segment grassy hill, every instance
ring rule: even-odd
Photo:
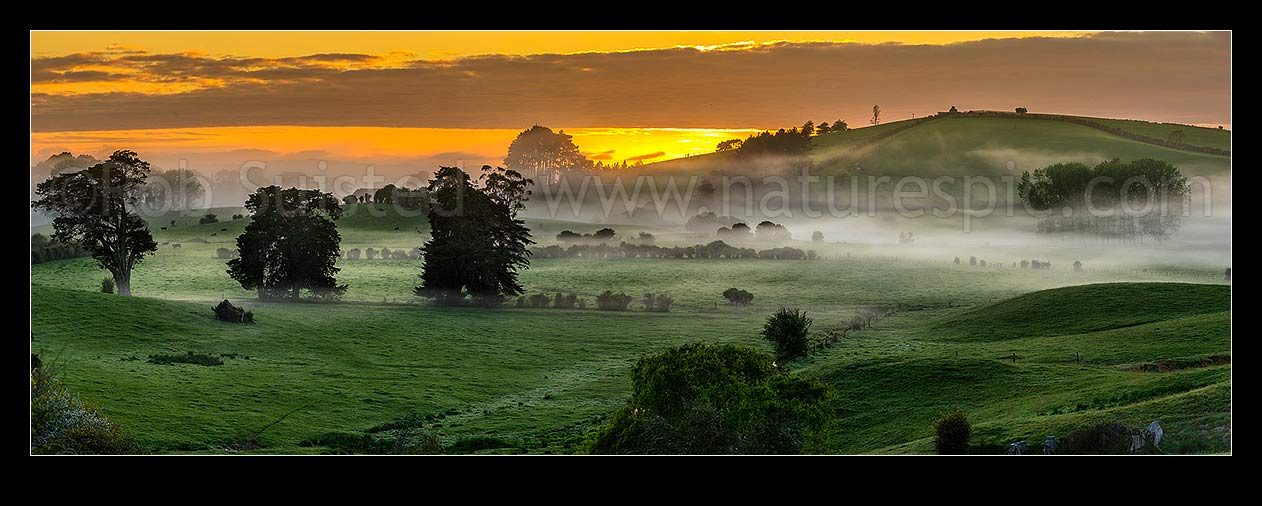
[[[837,437],[837,445],[854,451],[884,453],[932,452],[932,420],[949,409],[964,409],[975,426],[974,446],[981,452],[1001,452],[1007,444],[1023,438],[1036,448],[1047,434],[1060,436],[1094,423],[1111,420],[1138,427],[1157,419],[1173,438],[1163,441],[1163,451],[1175,453],[1227,450],[1230,436],[1230,313],[1223,301],[1227,287],[1165,283],[1133,283],[1065,288],[1036,292],[963,313],[939,311],[928,314],[902,313],[809,361],[803,371],[833,384],[841,393],[838,407],[844,428]],[[1140,316],[1133,319],[1107,317],[1108,311],[1096,307],[1106,298]],[[1007,329],[1039,329],[1032,333],[1000,341],[991,340],[997,333],[979,322]],[[1060,311],[1083,315],[1091,324],[1063,327]],[[1184,297],[1184,292],[1208,298],[1201,304]],[[1181,310],[1161,300],[1192,304]]]
[[[979,308],[938,322],[934,328],[950,338],[972,340],[996,340],[1042,336],[1052,336],[1126,327],[1176,318],[1230,310],[1230,287],[1223,285],[1193,285],[1177,283],[1111,283],[1074,286],[1031,293]]]
[[[1226,175],[1229,170],[1229,157],[1169,148],[1120,136],[1090,126],[1051,119],[1006,117],[944,116],[927,119],[905,120],[824,135],[815,139],[814,162],[823,174],[904,175],[934,176],[939,175],[1016,175],[1054,163],[1074,161],[1093,163],[1112,158],[1130,159],[1148,157],[1169,161],[1181,169],[1185,175]],[[1163,139],[1176,129],[1184,131],[1184,142],[1189,145],[1228,149],[1230,145],[1230,131],[1189,126],[1151,123],[1142,121],[1082,118],[1135,134]],[[713,170],[730,169],[731,154],[717,153],[645,165],[648,172],[704,175]]]

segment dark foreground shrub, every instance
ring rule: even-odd
[[[1090,427],[1078,430],[1067,435],[1057,444],[1057,453],[1064,454],[1087,455],[1104,455],[1125,454],[1129,453],[1131,438],[1131,431],[1126,427],[1120,424],[1112,422],[1102,422]]]
[[[632,297],[621,292],[616,294],[607,289],[596,297],[597,308],[601,310],[606,310],[625,311],[628,307],[632,300]]]
[[[229,301],[225,299],[212,309],[217,320],[236,323],[254,323],[253,312],[247,311],[240,307],[232,305]]]
[[[832,389],[817,380],[793,376],[774,364],[771,356],[751,348],[728,344],[689,344],[639,358],[632,371],[632,394],[626,405],[615,413],[601,430],[584,443],[585,452],[602,454],[790,454],[821,451],[836,416],[830,406]]]
[[[128,454],[141,453],[142,449],[122,431],[120,427],[107,419],[96,409],[84,403],[75,395],[67,391],[61,381],[46,367],[42,365],[31,370],[31,452],[35,454]]]
[[[113,279],[109,277],[106,277],[101,280],[100,289],[101,293],[113,294],[115,291],[115,284]]]
[[[952,411],[943,414],[934,424],[935,436],[934,440],[936,452],[941,455],[958,455],[967,453],[972,432],[971,424],[964,413],[960,411]]]
[[[809,346],[808,333],[813,320],[807,317],[805,312],[792,308],[782,308],[769,316],[764,325],[761,335],[774,347],[777,357],[782,360],[788,360],[805,355]]]
[[[733,288],[729,288],[722,293],[723,297],[727,299],[732,305],[749,305],[754,297],[752,293],[741,289]]]

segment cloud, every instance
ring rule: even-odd
[[[591,160],[598,161],[608,161],[613,159],[613,153],[616,151],[612,149],[608,150],[599,152],[584,152],[584,157],[585,156]]]
[[[646,161],[649,160],[662,157],[666,155],[666,152],[659,151],[643,155],[634,156],[626,159],[626,161],[630,162],[644,160]]]
[[[38,132],[89,130],[263,125],[444,127],[451,128],[518,128],[533,124],[587,126],[753,127],[768,128],[841,117],[853,124],[865,123],[873,104],[880,104],[886,121],[931,113],[956,105],[963,109],[1011,109],[1020,105],[1038,111],[1196,123],[1230,123],[1230,33],[1159,32],[1155,33],[1105,33],[1075,38],[992,39],[943,45],[827,43],[783,43],[708,51],[680,48],[609,53],[518,56],[492,55],[446,60],[417,60],[411,55],[320,54],[293,58],[214,57],[192,52],[159,54],[134,51],[106,51],[32,59],[32,126]]]

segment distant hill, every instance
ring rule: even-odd
[[[1222,176],[1229,172],[1231,131],[1191,126],[1127,120],[1051,115],[1003,113],[959,113],[893,122],[815,137],[814,161],[819,174],[843,176],[853,174],[876,175],[1016,175],[1054,163],[1073,161],[1093,163],[1112,158],[1130,159],[1148,157],[1169,161],[1181,169],[1185,175]],[[740,173],[746,168],[736,166],[734,153],[728,152],[695,156],[645,165],[643,170],[652,173],[687,175],[706,175],[713,171]],[[1171,139],[1174,131],[1182,132]]]

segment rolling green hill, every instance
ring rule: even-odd
[[[1020,175],[1021,171],[1037,169],[1053,163],[1075,161],[1093,163],[1112,158],[1130,159],[1148,157],[1169,161],[1188,175],[1219,176],[1228,174],[1230,157],[1171,148],[1124,137],[1082,124],[1035,117],[941,116],[926,119],[906,120],[824,135],[815,139],[814,161],[821,174],[906,175],[930,176],[943,175]],[[1230,131],[1189,126],[1151,123],[1141,121],[1079,118],[1133,134],[1163,139],[1176,129],[1184,132],[1184,144],[1225,149],[1230,147]],[[704,175],[714,170],[733,170],[731,153],[715,153],[649,164],[643,169],[648,172]]]
[[[1157,419],[1168,433],[1180,435],[1162,443],[1163,452],[1190,453],[1229,450],[1231,329],[1226,287],[1164,283],[1123,283],[1072,287],[1040,291],[965,312],[933,311],[929,314],[901,313],[806,363],[802,371],[836,386],[843,427],[837,437],[837,445],[855,451],[882,453],[932,452],[932,420],[945,410],[960,409],[967,413],[976,430],[972,442],[976,452],[1001,452],[1011,441],[1026,440],[1036,449],[1047,434],[1061,436],[1094,423],[1112,421],[1138,427]],[[1018,334],[1006,340],[992,340],[1008,333],[989,328],[986,324]],[[1063,319],[1063,312],[1082,316],[1082,323]],[[1130,317],[1117,317],[1111,311],[1120,308]]]
[[[979,308],[938,322],[935,327],[950,339],[975,340],[984,341],[1043,336],[1053,336],[1132,326],[1176,318],[1230,310],[1230,287],[1223,285],[1194,285],[1178,283],[1108,283],[1075,286],[1035,292]]]

